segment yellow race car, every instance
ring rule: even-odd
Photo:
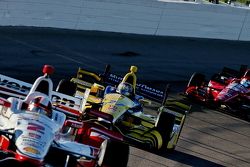
[[[57,91],[75,96],[79,98],[86,98],[86,104],[81,112],[81,120],[84,122],[82,130],[83,136],[100,135],[105,135],[109,138],[113,138],[122,137],[124,142],[137,147],[148,149],[153,149],[163,151],[167,151],[174,150],[179,138],[182,128],[184,124],[187,113],[191,107],[176,100],[166,100],[168,92],[167,89],[163,91],[155,89],[143,84],[137,83],[136,73],[137,71],[137,66],[131,66],[130,70],[123,78],[109,72],[109,67],[106,68],[104,74],[100,75],[83,69],[79,69],[76,77],[71,79],[71,81],[61,81],[57,87]],[[152,105],[159,104],[160,106],[155,110],[149,110],[145,109],[144,105]]]

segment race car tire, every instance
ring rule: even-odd
[[[240,78],[243,77],[243,76],[247,70],[248,69],[248,65],[243,65],[243,64],[241,65],[239,70],[232,69],[227,67],[223,67],[221,74],[222,75],[228,77],[236,78]]]
[[[102,143],[101,148],[101,150],[98,159],[98,163],[96,164],[100,167],[104,166],[115,167],[126,167],[128,162],[129,154],[129,145],[119,142],[110,140],[106,140]]]
[[[240,108],[239,113],[241,117],[245,120],[250,121],[250,107],[247,105],[242,105]]]
[[[168,96],[170,89],[170,84],[167,84],[165,88],[164,95],[162,102],[162,104],[160,105],[164,106],[168,97]]]
[[[205,75],[204,75],[200,73],[193,73],[193,74],[190,79],[188,83],[187,87],[193,86],[197,86],[200,87],[205,80]]]
[[[244,77],[250,77],[250,70],[246,70],[244,73]]]
[[[66,160],[67,160],[67,156],[69,155],[68,153],[59,149],[55,147],[50,147],[50,148],[46,156],[45,155],[44,163],[49,166],[58,167],[65,166]],[[72,156],[70,156],[67,163],[68,165],[66,166],[74,166],[72,167],[77,166],[78,162],[76,157]],[[55,157],[56,154],[56,159]]]
[[[76,87],[77,87],[75,83],[71,82],[68,80],[66,80],[62,79],[59,83],[56,89],[56,91],[67,95],[74,96],[74,95],[76,91]]]
[[[32,167],[35,165],[27,161],[19,161],[15,159],[10,157],[11,158],[7,158],[3,160],[0,160],[0,166],[3,167],[17,167],[15,166],[22,167]]]
[[[176,144],[178,141],[183,128],[185,122],[186,116],[185,117],[180,129],[179,134],[178,133]],[[168,152],[172,153],[175,149],[176,145],[174,147],[167,150],[167,152]]]
[[[171,135],[175,121],[175,116],[172,114],[165,112],[160,112],[158,115],[155,125],[156,129],[158,130],[162,137],[162,146],[159,150],[160,152],[164,152],[167,151],[167,147],[169,140],[170,142],[171,136]]]
[[[106,82],[107,78],[111,68],[111,66],[112,65],[108,64],[106,66],[103,74],[101,74],[101,82]]]

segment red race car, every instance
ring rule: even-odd
[[[205,75],[198,73],[194,73],[191,77],[189,81],[185,91],[185,95],[190,99],[202,102],[207,105],[215,107],[224,110],[222,111],[227,111],[235,113],[237,115],[249,120],[250,118],[250,69],[247,69],[247,66],[241,66],[241,70],[237,71],[229,68],[224,68],[221,73],[214,74],[208,82],[205,79]]]

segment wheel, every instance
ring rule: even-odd
[[[246,70],[244,74],[244,77],[250,77],[250,70]]]
[[[168,142],[170,141],[172,130],[173,132],[173,128],[175,121],[175,116],[172,114],[163,111],[161,112],[160,112],[157,118],[155,125],[156,129],[158,130],[162,137],[162,146],[159,151],[166,151],[167,149]]]
[[[105,166],[114,167],[127,167],[128,160],[129,156],[129,145],[120,142],[108,140],[106,140],[102,143],[101,148],[101,150],[98,158],[98,162],[97,163],[99,167]]]
[[[35,165],[30,162],[26,161],[20,161],[13,159],[10,159],[0,162],[0,166],[3,167],[16,167],[14,166],[23,167],[34,167]]]
[[[205,80],[205,75],[198,73],[194,73],[191,77],[188,83],[187,87],[194,86],[198,86],[198,87],[202,85]]]
[[[168,97],[168,96],[170,89],[170,84],[167,84],[164,92],[164,96],[162,102],[162,104],[160,105],[164,106]]]
[[[177,144],[178,141],[183,128],[185,122],[186,116],[185,114],[184,118],[185,117],[181,125],[181,127],[178,135],[177,138],[176,144]],[[168,152],[172,153],[175,149],[176,146],[175,144],[174,147],[167,150]]]
[[[56,89],[56,91],[67,95],[74,96],[74,95],[76,91],[77,85],[75,83],[71,82],[68,80],[66,80],[62,79],[59,83]]]
[[[67,163],[67,167],[72,167],[70,166],[74,167],[77,166],[78,162],[76,157],[72,156],[71,156],[66,152],[54,147],[50,147],[50,148],[47,154],[44,159],[43,163],[49,166],[56,167],[61,167],[66,165],[67,156],[69,156],[68,162]],[[56,156],[58,158],[55,158],[55,154]]]
[[[240,77],[244,76],[244,75],[249,76],[250,72],[248,69],[248,65],[243,65],[243,63],[240,67]],[[247,74],[248,72],[248,75]]]
[[[243,119],[246,119],[244,120],[250,121],[250,107],[247,105],[242,105],[240,108],[239,113]]]
[[[101,74],[101,82],[106,82],[107,80],[107,78],[111,68],[111,66],[112,65],[108,64],[106,66],[103,74]]]
[[[0,166],[3,167],[18,166],[22,167],[21,163],[13,157],[9,157],[7,158],[1,159],[0,162]]]

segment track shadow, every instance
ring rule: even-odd
[[[208,160],[192,155],[182,152],[176,150],[172,153],[166,153],[158,156],[161,156],[180,163],[194,167],[224,167],[224,166]]]

